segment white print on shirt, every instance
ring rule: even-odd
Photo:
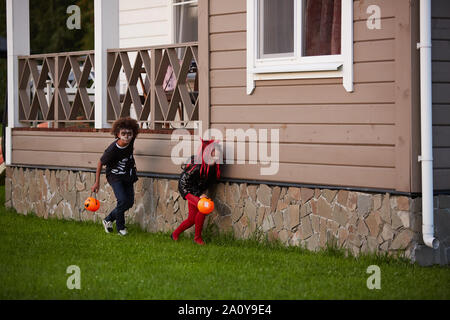
[[[122,175],[126,174],[125,169],[127,162],[129,159],[131,160],[133,156],[131,154],[129,158],[125,158],[118,162],[117,167],[111,170],[111,173],[118,175]],[[131,174],[131,169],[130,171],[130,176]]]

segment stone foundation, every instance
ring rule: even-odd
[[[348,249],[354,255],[371,252],[388,253],[394,255],[402,255],[414,261],[417,248],[422,244],[421,231],[421,198],[414,199],[404,196],[370,193],[342,190],[316,189],[230,183],[219,183],[210,195],[215,202],[215,211],[208,216],[204,225],[213,224],[219,232],[232,232],[236,238],[247,238],[259,235],[267,236],[269,240],[277,239],[288,245],[296,246],[300,245],[314,251],[332,244]],[[102,173],[98,198],[101,202],[101,208],[94,214],[83,209],[84,200],[91,194],[90,189],[96,178],[94,172],[78,172],[62,170],[25,169],[17,167],[8,167],[6,175],[6,206],[11,207],[23,214],[33,212],[42,217],[63,219],[101,221],[115,206],[115,198],[112,190]],[[187,218],[188,210],[187,203],[178,193],[176,180],[141,177],[135,185],[135,204],[126,214],[127,223],[137,223],[148,232],[171,231]],[[450,247],[450,196],[435,196],[435,214],[436,234],[443,248]]]

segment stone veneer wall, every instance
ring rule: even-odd
[[[421,243],[421,199],[387,194],[367,193],[343,190],[315,189],[229,183],[220,183],[211,193],[217,209],[207,217],[205,225],[213,223],[221,233],[232,231],[236,238],[247,238],[259,234],[267,235],[269,240],[277,239],[288,245],[301,245],[311,250],[322,248],[331,242],[349,250],[354,256],[368,252],[387,252],[391,254],[401,253],[414,261],[414,248]],[[6,175],[6,206],[15,208],[19,213],[33,212],[45,218],[55,217],[60,219],[89,220],[100,222],[115,206],[115,196],[102,173],[98,198],[101,202],[101,207],[97,213],[86,212],[83,207],[84,200],[91,194],[90,189],[96,178],[94,172],[85,172],[61,170],[26,169],[18,167],[8,167]],[[135,185],[135,205],[126,213],[127,223],[137,222],[144,230],[151,232],[170,231],[177,227],[187,216],[187,203],[178,193],[176,180],[141,177]],[[450,215],[450,196],[435,197],[435,204],[438,211],[448,222]],[[450,230],[440,230],[447,238],[439,240],[450,246]]]

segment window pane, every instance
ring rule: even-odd
[[[260,55],[287,53],[292,53],[294,50],[294,0],[261,0],[258,2],[259,6],[259,39]]]
[[[304,0],[303,40],[303,55],[306,56],[328,55],[341,54],[341,0]]]
[[[198,7],[197,3],[191,3],[187,4],[177,5],[175,8],[176,12],[175,23],[175,42],[180,43],[198,41]],[[176,3],[180,3],[186,1],[177,0]]]

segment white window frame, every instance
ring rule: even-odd
[[[302,49],[302,43],[298,39],[298,25],[302,25],[301,7],[303,0],[294,0],[294,9],[297,17],[294,23],[294,56],[285,57],[259,58],[258,33],[258,0],[247,0],[247,94],[250,95],[254,90],[256,80],[293,79],[320,78],[343,78],[343,85],[346,91],[353,92],[353,0],[342,0],[341,17],[341,54],[337,55],[309,56],[300,56]]]

